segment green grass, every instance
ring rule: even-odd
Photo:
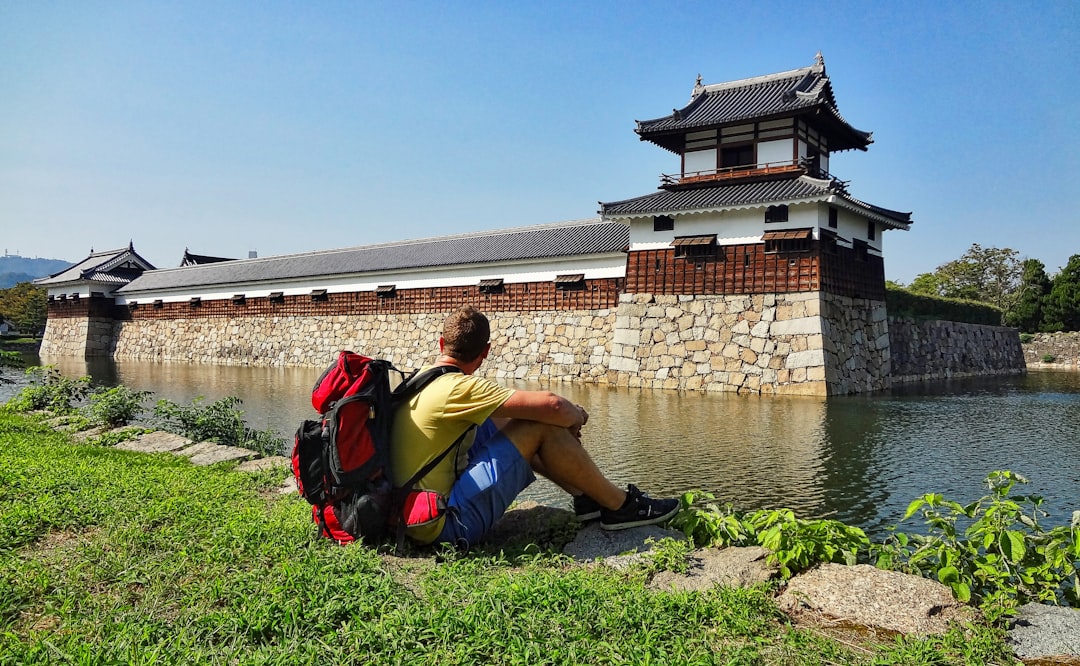
[[[175,456],[140,454],[78,444],[27,416],[0,413],[0,664],[303,664],[678,664],[1011,663],[1000,632],[983,627],[957,629],[942,638],[922,640],[837,637],[791,626],[775,608],[770,588],[718,589],[703,593],[661,593],[647,590],[648,567],[619,571],[575,565],[563,557],[534,548],[522,553],[422,554],[397,559],[360,546],[340,547],[316,538],[308,506],[299,498],[274,493],[286,471],[242,475],[226,464],[203,469]]]

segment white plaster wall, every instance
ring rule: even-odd
[[[762,234],[764,222],[764,207],[695,214],[675,214],[674,231],[654,232],[651,217],[647,220],[635,219],[630,222],[630,250],[645,250],[669,247],[676,236],[684,236],[717,234],[717,243],[721,245],[731,245],[758,242]]]
[[[762,142],[757,145],[757,160],[759,165],[779,162],[790,163],[792,160],[792,139],[788,138],[780,140]]]
[[[242,283],[225,286],[194,287],[183,289],[117,293],[116,303],[123,305],[133,301],[144,303],[160,299],[164,302],[188,302],[193,296],[206,300],[230,299],[237,294],[243,294],[248,298],[263,297],[279,291],[286,295],[305,295],[316,289],[325,289],[330,293],[374,291],[380,285],[394,284],[400,290],[418,288],[476,285],[483,279],[503,278],[505,284],[532,282],[552,282],[557,275],[583,273],[586,279],[619,278],[625,275],[625,254],[621,253],[570,258],[563,260],[553,259],[507,264],[487,264],[368,274],[362,277],[351,276],[330,276],[275,283],[269,287],[264,284]]]
[[[716,170],[717,166],[717,152],[714,148],[710,150],[704,150],[687,152],[684,157],[684,174],[702,171],[712,172]]]

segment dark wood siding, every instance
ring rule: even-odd
[[[870,256],[857,261],[855,251],[847,248],[836,248],[830,253],[827,243],[813,242],[811,251],[766,253],[764,243],[718,247],[715,258],[676,258],[674,249],[633,251],[628,254],[626,289],[627,293],[643,293],[684,295],[781,293],[819,290],[844,296],[880,299],[884,298],[884,273],[882,257]]]

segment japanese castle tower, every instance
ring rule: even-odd
[[[107,355],[115,358],[219,364],[325,366],[337,350],[350,348],[392,360],[400,367],[417,367],[435,350],[444,313],[462,305],[477,305],[490,315],[496,336],[485,372],[499,378],[592,382],[620,386],[750,393],[831,395],[888,388],[900,357],[886,311],[882,240],[884,231],[910,228],[910,215],[859,201],[830,170],[831,156],[839,151],[868,149],[872,134],[854,128],[840,114],[821,54],[806,68],[706,86],[699,76],[688,104],[664,117],[637,122],[638,137],[680,157],[677,174],[661,176],[660,188],[637,198],[601,203],[600,218],[280,256],[206,262],[187,252],[179,268],[154,269],[132,247],[93,255],[68,271],[37,281],[49,289],[49,319],[41,355]]]
[[[677,175],[662,175],[659,191],[638,198],[601,204],[604,219],[622,221],[630,226],[630,247],[626,277],[627,293],[679,294],[749,294],[816,291],[881,301],[884,297],[883,231],[909,228],[911,215],[874,206],[850,196],[846,183],[828,172],[832,153],[855,149],[866,151],[873,135],[854,128],[840,115],[820,52],[812,66],[780,73],[706,86],[699,75],[688,105],[665,117],[637,122],[636,133],[643,139],[680,156],[680,169]]]

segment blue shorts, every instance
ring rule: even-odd
[[[469,450],[467,468],[452,488],[448,500],[448,510],[443,529],[436,541],[464,548],[475,544],[486,535],[521,491],[535,480],[533,470],[514,445],[489,419],[478,427],[473,444]]]

